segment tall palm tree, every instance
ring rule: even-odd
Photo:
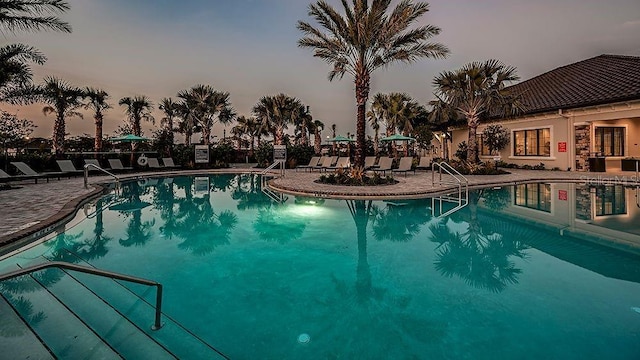
[[[436,87],[436,95],[451,107],[457,110],[466,120],[468,128],[468,141],[467,160],[475,163],[479,162],[476,137],[478,125],[482,120],[494,115],[501,116],[507,116],[517,114],[522,108],[517,97],[505,90],[506,83],[519,80],[515,67],[505,65],[497,60],[490,60],[483,62],[476,62],[470,63],[455,71],[445,71],[438,75],[432,82]]]
[[[179,107],[177,103],[171,98],[163,98],[159,105],[159,110],[163,111],[164,117],[160,120],[162,125],[166,126],[166,130],[169,136],[169,142],[173,147],[174,141],[174,120],[178,115],[179,111]]]
[[[96,129],[95,132],[94,148],[96,152],[102,151],[103,124],[104,111],[113,108],[107,101],[109,97],[108,93],[105,90],[88,87],[84,88],[84,97],[88,98],[88,102],[84,105],[84,109],[91,109],[94,113],[94,117]]]
[[[200,126],[203,136],[204,144],[208,145],[210,144],[212,128],[216,120],[223,124],[228,124],[235,118],[236,114],[231,106],[229,93],[218,91],[209,85],[197,85],[188,90],[179,91],[178,96],[189,110],[191,116],[196,125]]]
[[[63,0],[2,0],[0,3],[0,28],[10,32],[50,30],[59,31],[70,33],[72,28],[68,23],[61,21],[56,15],[64,12],[70,9],[68,2]]]
[[[255,138],[258,134],[259,129],[259,125],[256,119],[252,117],[239,116],[236,120],[239,128],[243,134],[247,134],[250,138],[249,142],[250,146],[250,155],[253,155],[254,150]]]
[[[365,125],[366,103],[369,96],[371,75],[376,69],[388,66],[396,62],[412,63],[422,57],[433,58],[443,58],[450,52],[443,44],[426,42],[429,38],[440,33],[440,28],[430,25],[420,26],[416,28],[409,27],[430,9],[426,2],[414,2],[410,0],[402,0],[389,12],[392,0],[354,0],[351,7],[346,0],[341,1],[345,12],[342,16],[324,0],[320,0],[309,6],[309,14],[326,32],[303,21],[298,21],[298,29],[306,35],[298,42],[299,46],[315,49],[314,54],[334,67],[329,73],[329,80],[342,77],[347,73],[354,78],[357,108],[356,135],[356,165],[364,167],[365,145]]]
[[[295,111],[294,118],[295,124],[301,136],[300,139],[300,144],[304,146],[309,146],[309,132],[312,125],[313,119],[311,115],[309,110],[309,106],[300,105]]]
[[[139,136],[142,134],[141,127],[141,121],[144,120],[154,123],[155,120],[151,113],[154,105],[147,97],[143,95],[132,97],[125,97],[119,100],[119,106],[126,106],[125,112],[127,115],[134,135]]]
[[[7,97],[7,93],[14,89],[18,89],[31,83],[33,74],[28,62],[33,62],[41,66],[46,61],[46,57],[36,49],[22,44],[12,44],[0,48],[0,95],[4,101]]]
[[[429,101],[431,108],[431,110],[428,115],[428,122],[433,130],[442,132],[444,136],[442,140],[443,157],[449,161],[449,148],[448,144],[450,137],[449,127],[451,126],[458,125],[460,116],[458,112],[441,99]]]
[[[376,97],[383,94],[376,94],[374,97],[374,101],[371,109],[367,113],[367,118],[371,127],[374,131],[374,140],[373,138],[374,153],[377,157],[379,150],[379,133],[381,126],[382,118],[382,114],[380,110],[376,108]]]
[[[270,129],[273,135],[275,144],[279,145],[283,144],[284,132],[288,125],[293,123],[299,109],[304,106],[297,98],[281,93],[274,96],[263,96],[253,108],[253,112],[259,122],[266,128]]]
[[[176,130],[181,133],[185,135],[185,144],[187,147],[191,145],[191,138],[196,128],[195,123],[194,116],[194,109],[190,108],[188,104],[184,100],[177,103],[176,108],[179,119],[178,125]]]
[[[321,140],[322,142],[321,132],[324,127],[324,123],[319,120],[312,120],[310,129],[314,134],[314,152],[316,155],[320,155],[321,151]]]

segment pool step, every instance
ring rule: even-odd
[[[137,325],[147,334],[168,349],[180,359],[225,359],[225,357],[208,344],[201,340],[163,313],[163,327],[157,331],[150,330],[153,322],[155,299],[155,291],[136,284],[130,284],[110,279],[95,277],[85,274],[73,274],[82,284],[93,291]],[[165,293],[171,290],[165,288]]]
[[[4,296],[0,296],[0,348],[2,352],[2,358],[11,359],[24,359],[28,358],[35,359],[56,359],[50,351],[33,332],[29,326],[16,311],[12,305],[8,303]]]
[[[78,274],[56,269],[52,271],[59,271],[64,274],[60,280],[48,286],[49,290],[63,303],[75,312],[94,331],[99,334],[102,339],[121,354],[125,359],[140,359],[144,358],[155,359],[173,359],[177,358],[171,352],[160,345],[141,328],[120,313],[100,297],[93,293],[75,278]],[[152,313],[142,326],[147,327],[152,323],[153,317]]]
[[[43,352],[41,347],[46,345],[55,358],[85,358],[108,359],[121,359],[122,357],[116,350],[112,348],[91,330],[80,318],[61,303],[48,291],[30,276],[26,275],[11,281],[13,295],[5,297],[8,302],[28,325],[40,340],[32,346],[22,349],[22,355],[16,358],[34,358],[35,354]],[[3,285],[7,287],[7,281]]]

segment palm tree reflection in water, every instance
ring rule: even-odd
[[[432,234],[431,241],[438,243],[435,267],[441,274],[447,277],[457,276],[473,287],[485,289],[495,292],[502,292],[508,285],[518,283],[518,277],[521,271],[510,258],[514,257],[523,259],[527,256],[525,251],[528,247],[514,234],[507,235],[499,233],[497,229],[489,227],[487,222],[481,224],[478,218],[478,203],[483,194],[489,199],[495,199],[495,194],[490,194],[491,191],[502,191],[500,190],[485,189],[469,192],[469,206],[450,217],[441,219],[428,227]],[[455,222],[456,218],[466,221],[466,231],[459,232],[451,229],[450,222]],[[508,204],[504,201],[495,201],[494,203]]]

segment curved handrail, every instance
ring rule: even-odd
[[[159,330],[162,326],[161,318],[162,296],[163,288],[162,284],[154,281],[104,270],[97,269],[60,261],[53,261],[27,267],[2,274],[0,274],[0,281],[3,281],[18,277],[49,268],[57,268],[70,270],[89,274],[136,283],[149,286],[156,286],[156,296],[155,321],[152,330]]]
[[[109,175],[115,179],[116,183],[116,189],[117,187],[118,189],[119,185],[120,178],[114,174],[94,164],[85,164],[84,167],[84,187],[88,189],[88,178],[89,168],[91,167],[103,172]]]

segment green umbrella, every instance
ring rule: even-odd
[[[128,135],[123,135],[118,137],[114,137],[110,139],[110,141],[119,142],[140,142],[149,141],[150,139],[143,137],[138,136],[131,134],[126,134]]]
[[[395,134],[381,139],[379,140],[381,141],[413,141],[416,139],[414,138],[398,134]]]
[[[335,138],[327,140],[327,142],[355,142],[355,140],[339,135],[335,137]]]

